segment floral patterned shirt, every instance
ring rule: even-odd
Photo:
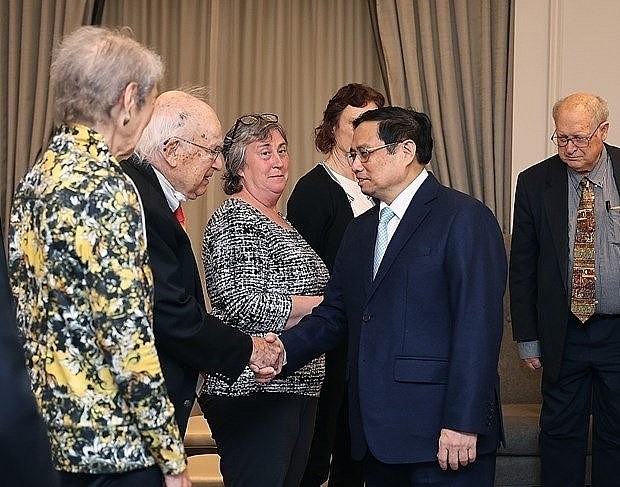
[[[217,209],[207,224],[204,235],[202,254],[205,269],[206,285],[213,309],[213,314],[231,326],[235,326],[247,334],[264,336],[268,332],[280,333],[284,328],[292,308],[291,295],[322,295],[329,276],[326,265],[294,228],[287,229],[277,224],[251,205],[237,198],[229,198]],[[206,376],[201,393],[217,395],[239,396],[259,392],[271,392],[290,393],[318,397],[324,375],[324,356],[315,359],[287,378],[276,378],[266,384],[259,384],[248,366],[235,383],[230,386],[213,375]]]
[[[168,397],[155,348],[152,327],[153,279],[148,261],[145,227],[138,193],[113,156],[101,135],[83,126],[60,126],[47,151],[21,181],[16,191],[10,220],[9,261],[11,284],[17,305],[17,318],[22,336],[34,394],[47,426],[56,468],[68,472],[101,473],[123,472],[158,464],[165,474],[175,474],[184,470],[186,464],[183,446]]]

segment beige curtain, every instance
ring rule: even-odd
[[[383,91],[383,84],[372,33],[367,3],[357,0],[152,0],[148,1],[122,0],[106,0],[102,20],[102,25],[127,25],[132,28],[137,39],[154,47],[167,61],[167,79],[163,89],[196,85],[206,85],[210,92],[209,100],[217,112],[225,132],[240,114],[251,112],[272,112],[278,114],[288,133],[291,156],[289,185],[280,202],[282,209],[297,179],[319,160],[312,141],[313,129],[319,122],[328,100],[341,85],[351,82],[363,82]],[[206,195],[186,206],[189,231],[196,253],[200,251],[203,228],[211,213],[224,198],[219,177],[214,177]]]
[[[6,236],[12,196],[16,185],[46,142],[52,127],[52,114],[49,94],[49,68],[53,46],[66,33],[85,23],[90,23],[93,0],[3,0],[0,5],[0,100],[0,211]]]
[[[511,0],[369,0],[374,30],[382,61],[382,71],[391,104],[413,107],[428,114],[432,121],[435,147],[431,168],[444,184],[466,192],[486,203],[494,212],[504,230],[508,231],[510,222],[511,114],[510,29],[511,21]]]

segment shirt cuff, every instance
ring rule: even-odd
[[[539,340],[533,340],[531,341],[525,341],[517,343],[519,356],[522,359],[541,358],[541,348]]]

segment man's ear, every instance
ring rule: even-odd
[[[179,145],[179,140],[171,138],[163,143],[162,153],[165,160],[169,166],[175,168],[178,164],[177,160]]]
[[[601,135],[601,140],[604,141],[606,140],[608,133],[609,126],[609,122],[607,121],[602,124],[601,125],[600,130],[599,128]]]
[[[402,142],[403,150],[409,160],[413,161],[416,157],[417,153],[417,147],[414,141],[410,139],[408,139]]]

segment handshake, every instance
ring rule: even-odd
[[[263,337],[252,337],[253,348],[249,363],[250,368],[254,373],[256,380],[261,383],[267,383],[281,372],[284,360],[284,346],[276,334],[270,332]]]

